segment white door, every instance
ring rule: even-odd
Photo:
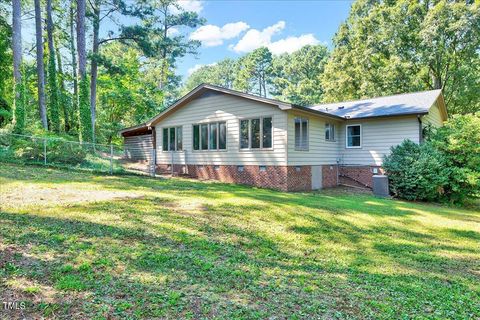
[[[312,166],[311,169],[311,177],[312,181],[311,182],[312,186],[312,190],[318,190],[322,188],[322,166]]]

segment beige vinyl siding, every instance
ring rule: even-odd
[[[426,125],[430,124],[435,127],[440,127],[443,125],[443,121],[442,116],[437,103],[435,103],[430,109],[428,114],[422,117],[422,122],[425,126]]]
[[[339,131],[340,149],[341,164],[352,165],[381,165],[383,160],[383,156],[389,153],[391,147],[400,144],[404,139],[409,139],[419,144],[419,123],[416,116],[410,116],[408,117],[397,117],[376,119],[364,120],[353,120],[343,123]],[[362,130],[362,143],[361,148],[346,148],[346,125],[361,124]]]
[[[153,137],[151,133],[146,135],[130,136],[124,138],[124,145],[125,155],[127,159],[136,160],[150,160],[152,156],[153,142]]]
[[[341,126],[340,122],[309,114],[292,111],[288,112],[288,165],[312,165],[335,164],[339,155],[339,142]],[[308,142],[309,146],[308,150],[303,151],[295,150],[295,127],[294,122],[296,117],[308,118]],[[325,123],[330,123],[335,124],[335,141],[329,141],[325,140]]]
[[[162,152],[162,140],[163,128],[181,126],[183,131],[183,152],[173,152],[173,160],[175,164],[202,164],[225,165],[286,165],[286,124],[287,114],[277,107],[254,101],[224,94],[216,94],[201,97],[190,102],[159,122],[156,126],[157,142],[157,163],[172,163],[172,152]],[[262,116],[271,116],[273,128],[273,150],[239,150],[239,120],[243,118],[261,117]],[[227,149],[216,151],[193,151],[193,124],[216,122],[226,121],[227,131]]]

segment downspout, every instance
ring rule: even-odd
[[[337,158],[336,175],[336,185],[339,186],[339,170],[340,162],[340,158]]]
[[[423,129],[421,117],[420,115],[417,115],[417,119],[419,123],[419,144],[422,144],[424,139],[423,138]]]
[[[156,146],[156,134],[155,127],[150,127],[148,128],[152,130],[152,151],[153,168],[152,173],[153,171],[152,175],[155,176],[156,170],[157,157]]]

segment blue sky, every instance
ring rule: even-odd
[[[262,45],[269,47],[275,53],[290,52],[306,44],[321,43],[331,46],[331,40],[341,23],[347,18],[352,1],[218,1],[205,1],[189,0],[183,2],[182,6],[188,9],[196,11],[207,20],[206,25],[195,30],[181,30],[181,32],[188,32],[192,38],[202,40],[202,47],[199,48],[197,57],[187,56],[179,62],[177,73],[185,77],[197,66],[213,63],[227,57],[238,57]]]
[[[348,0],[324,1],[259,1],[255,0],[239,1],[215,0],[211,1],[201,0],[179,0],[180,6],[189,11],[194,11],[207,20],[205,26],[195,29],[172,30],[202,41],[202,45],[199,49],[196,57],[188,56],[178,61],[177,73],[185,79],[192,70],[202,65],[211,64],[227,57],[237,58],[261,46],[267,46],[274,53],[290,52],[306,44],[321,43],[331,47],[331,41],[340,24],[347,18],[352,1]],[[23,23],[24,50],[28,52],[33,46],[35,39],[35,29],[34,20],[26,17]],[[100,38],[107,37],[108,31],[117,31],[118,27],[106,19],[100,30]],[[91,29],[89,29],[89,37],[87,41],[87,49],[91,50]],[[120,23],[129,24],[136,22],[122,17]],[[34,52],[29,52],[26,59],[34,59]],[[65,58],[70,56],[65,52]]]

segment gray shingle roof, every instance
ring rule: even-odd
[[[315,110],[350,119],[400,115],[409,114],[422,114],[427,113],[441,93],[441,89],[388,96],[352,101],[324,104],[315,105],[307,107]]]

